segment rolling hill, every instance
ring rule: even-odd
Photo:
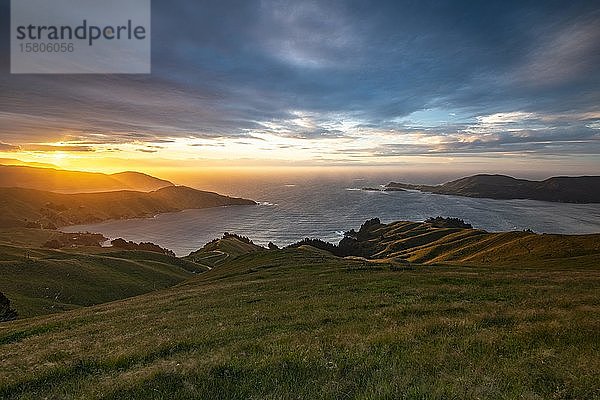
[[[600,276],[599,264],[580,265],[567,256],[559,263],[541,263],[515,258],[501,268],[493,262],[470,266],[422,264],[395,258],[375,259],[341,258],[310,246],[278,250],[261,250],[242,247],[238,240],[225,238],[212,244],[205,252],[222,251],[228,247],[237,253],[210,271],[194,276],[179,285],[119,301],[43,316],[0,324],[0,397],[7,400],[22,398],[157,399],[319,398],[328,399],[430,398],[493,399],[522,398],[588,399],[597,397],[599,361],[597,356],[600,328],[599,288]],[[385,225],[370,223],[367,234],[375,242],[375,235],[416,240],[402,245],[412,249],[450,235],[418,224],[398,223]]]
[[[247,238],[236,235],[225,233],[222,238],[214,240],[208,243],[200,249],[189,254],[185,259],[207,266],[210,269],[220,266],[231,259],[238,256],[254,252],[263,251],[267,249],[255,244]]]
[[[321,246],[340,256],[355,256],[373,260],[387,260],[410,264],[492,265],[497,267],[522,264],[541,266],[566,264],[593,267],[600,264],[600,234],[579,235],[538,234],[531,232],[521,231],[490,233],[482,230],[460,227],[439,227],[431,223],[400,221],[382,225],[378,219],[366,221],[357,232],[353,230],[347,233],[337,247],[326,244]]]
[[[152,191],[173,185],[173,183],[141,173],[128,171],[114,174],[109,174],[64,170],[53,168],[42,168],[20,165],[0,165],[0,187],[20,187],[47,191],[77,193],[86,192],[98,192],[116,190]]]
[[[24,318],[59,312],[130,297],[172,286],[242,255],[267,249],[255,245],[247,239],[236,235],[226,234],[220,239],[215,239],[187,257],[179,258],[162,253],[136,250],[124,250],[118,247],[100,247],[100,243],[107,240],[101,234],[65,233],[49,230],[18,228],[0,230],[0,293],[4,293],[12,302],[12,307],[18,310],[19,318]],[[59,250],[47,248],[47,244],[56,241],[68,243]]]
[[[440,194],[482,198],[505,199],[527,199],[571,203],[600,203],[600,176],[562,177],[554,177],[541,181],[535,181],[520,179],[502,175],[491,175],[481,174],[460,179],[435,186],[391,182],[386,186],[386,190],[403,189],[409,189]]]
[[[62,250],[45,249],[40,246],[31,247],[17,246],[0,238],[0,289],[12,302],[13,307],[17,309],[20,318],[59,312],[134,296],[177,284],[191,277],[196,273],[206,271],[206,267],[189,261],[156,253],[141,251],[121,251],[109,248],[91,248],[81,247]],[[21,233],[35,241],[37,236],[44,236],[47,240],[56,234],[46,231],[28,230]]]
[[[26,162],[18,159],[8,158],[0,158],[0,164],[3,165],[23,166],[27,166],[41,168],[49,168],[60,169],[57,165],[48,163],[34,162]]]
[[[211,192],[201,191],[182,186],[170,186],[151,192],[119,191],[91,193],[64,194],[21,188],[0,188],[0,206],[4,210],[0,220],[0,227],[11,227],[28,226],[53,228],[62,226],[93,223],[111,219],[150,217],[160,213],[180,211],[186,209],[204,208],[233,205],[255,205],[255,201],[224,196]]]

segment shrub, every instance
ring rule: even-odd
[[[430,223],[433,227],[442,228],[462,228],[473,229],[472,225],[467,223],[463,220],[458,218],[452,218],[450,217],[446,218],[439,216],[435,218],[431,217],[425,220],[425,223]]]
[[[0,291],[0,322],[11,321],[17,319],[18,314],[15,310],[10,307],[10,300]]]
[[[44,243],[43,247],[46,248],[54,249],[58,249],[63,247],[63,245],[59,240],[55,239],[51,239]]]
[[[111,241],[112,246],[118,248],[126,250],[137,250],[153,252],[164,254],[170,256],[175,257],[175,253],[171,250],[160,247],[160,246],[150,242],[146,242],[136,243],[132,241],[127,241],[121,238],[119,238]]]
[[[242,242],[249,244],[254,244],[252,240],[251,240],[247,237],[236,234],[235,234],[227,232],[223,233],[222,238],[216,238],[212,240],[205,245],[205,247],[209,245],[214,244],[218,242],[223,239],[232,238],[236,239]]]
[[[324,241],[320,239],[308,238],[303,239],[286,247],[287,248],[297,248],[306,245],[314,247],[323,250],[327,251],[335,255],[339,255],[338,247],[331,243]]]
[[[327,251],[339,257],[353,256],[368,257],[373,253],[370,242],[368,240],[370,235],[369,232],[382,225],[379,218],[373,218],[363,223],[358,232],[353,229],[344,233],[344,237],[340,241],[338,245],[332,244],[319,239],[306,238],[299,242],[287,246],[287,248],[293,248],[305,245],[309,245],[316,248]]]
[[[343,256],[355,256],[366,257],[370,256],[371,251],[369,247],[369,242],[364,242],[354,237],[349,236],[345,236],[338,244],[338,255]]]
[[[56,230],[59,228],[52,222],[48,222],[42,227],[45,229],[52,230]]]
[[[365,232],[369,230],[373,227],[375,227],[381,225],[381,222],[379,218],[375,218],[368,220],[362,224],[359,230],[361,233]]]
[[[249,244],[253,244],[253,241],[251,240],[247,237],[236,234],[225,232],[222,238],[225,239],[230,238],[234,238],[245,243]]]
[[[57,249],[66,247],[89,246],[100,246],[101,243],[107,240],[102,234],[88,233],[90,232],[82,233],[66,233],[58,232],[54,238],[49,240],[42,246],[46,248]]]

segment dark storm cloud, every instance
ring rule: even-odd
[[[494,1],[490,2],[452,1],[219,1],[154,1],[152,13],[152,76],[103,75],[99,76],[21,76],[8,74],[8,0],[0,0],[0,21],[2,28],[0,90],[0,140],[11,143],[28,143],[71,135],[70,140],[97,142],[157,142],[181,137],[214,139],[247,137],[249,132],[269,132],[276,135],[304,139],[344,137],[346,131],[328,122],[329,115],[352,119],[371,129],[395,127],[398,136],[411,130],[393,121],[417,111],[432,108],[461,112],[465,120],[455,126],[430,126],[424,134],[448,136],[444,149],[415,144],[413,152],[444,151],[496,151],[509,145],[520,151],[545,151],[552,145],[577,154],[577,146],[589,149],[589,143],[597,143],[600,91],[600,8],[595,1]],[[476,117],[513,111],[535,113],[539,118],[566,115],[559,121],[549,121],[527,138],[527,122],[518,127],[522,134],[502,130],[504,126],[487,126],[496,136],[485,130],[471,130],[474,140],[466,141],[457,137]],[[310,114],[313,127],[297,126],[298,111]],[[394,144],[381,149],[376,155],[394,154]],[[589,112],[594,128],[590,128],[590,118],[578,117]]]

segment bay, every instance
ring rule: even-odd
[[[222,193],[250,198],[259,202],[258,206],[235,206],[193,210],[158,215],[153,218],[106,221],[98,224],[63,227],[64,232],[81,232],[85,231],[101,233],[112,239],[121,237],[127,240],[152,242],[172,250],[179,256],[186,255],[226,232],[235,233],[248,237],[261,246],[272,242],[282,247],[307,237],[314,237],[336,243],[343,237],[343,232],[353,228],[357,230],[365,220],[376,217],[386,223],[399,220],[422,221],[431,216],[458,217],[478,228],[490,231],[501,231],[530,229],[540,233],[581,234],[600,232],[600,204],[573,204],[555,203],[527,200],[499,200],[440,195],[410,191],[403,192],[363,191],[361,187],[377,187],[383,180],[375,178],[333,179],[308,179],[273,180],[265,179],[248,182],[236,182],[230,186],[220,186]]]

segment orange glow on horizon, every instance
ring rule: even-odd
[[[240,158],[236,159],[166,158],[153,154],[124,151],[117,153],[62,151],[14,151],[12,152],[0,152],[0,164],[24,165],[91,172],[114,173],[126,171],[136,171],[145,173],[180,184],[202,188],[205,182],[215,183],[241,179],[279,177],[279,178],[308,176],[319,177],[352,177],[381,175],[396,176],[398,180],[408,176],[419,179],[428,177],[438,181],[481,173],[498,173],[512,175],[516,177],[538,179],[558,175],[585,175],[597,165],[596,159],[582,157],[576,162],[557,166],[554,158],[539,158],[534,161],[517,155],[502,154],[482,156],[462,155],[441,155],[388,157],[351,162],[335,160],[296,160]]]

